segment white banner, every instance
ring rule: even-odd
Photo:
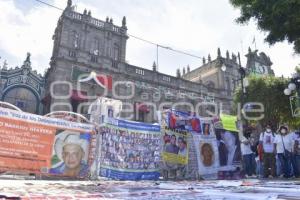
[[[219,155],[217,141],[215,136],[213,135],[208,136],[202,135],[193,135],[193,140],[194,140],[197,157],[198,165],[198,174],[204,177],[210,176],[211,178],[215,178],[217,175],[219,167]]]

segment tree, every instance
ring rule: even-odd
[[[283,94],[284,89],[287,87],[289,80],[281,77],[267,76],[269,77],[257,76],[253,75],[248,77],[249,85],[246,90],[247,91],[244,97],[244,103],[251,102],[256,102],[264,104],[264,113],[265,117],[259,121],[264,127],[270,121],[274,127],[278,127],[281,123],[287,123],[290,127],[299,128],[300,123],[300,119],[292,117],[290,106],[289,97]],[[240,87],[235,92],[234,98],[235,108],[240,101],[242,92]],[[247,115],[252,117],[261,115],[256,113],[247,113]]]
[[[296,53],[300,53],[300,0],[230,0],[231,4],[235,7],[240,8],[241,14],[236,20],[238,23],[243,24],[247,23],[252,18],[256,21],[259,28],[264,31],[269,32],[264,40],[271,45],[281,41],[287,40],[289,42],[294,44],[294,49]]]

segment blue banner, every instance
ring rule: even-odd
[[[149,180],[158,179],[159,175],[160,149],[161,137],[159,125],[154,125],[123,120],[112,119],[111,121],[102,126],[101,131],[102,135],[100,167],[100,176],[103,176],[120,180]]]
[[[106,168],[102,167],[100,173],[101,176],[119,180],[135,180],[133,181],[140,180],[158,180],[160,175],[161,174],[157,171],[151,172],[133,172],[123,171],[111,169]]]

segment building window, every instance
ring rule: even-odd
[[[25,102],[24,101],[16,100],[16,106],[22,110],[24,110],[25,106]]]
[[[208,82],[206,83],[208,84],[206,84],[208,88],[212,88],[210,89],[215,88],[215,86],[214,82],[210,81]]]
[[[237,89],[236,88],[236,80],[234,79],[232,79],[233,85],[233,90]]]
[[[136,69],[136,74],[143,75],[144,75],[144,70],[140,69]]]
[[[112,48],[108,47],[106,49],[106,56],[111,57],[111,49]]]
[[[94,38],[92,42],[92,46],[91,49],[94,55],[98,55],[99,51],[100,44],[99,46],[100,43],[98,39],[96,38]]]
[[[11,89],[3,96],[3,100],[16,106],[22,110],[23,111],[32,113],[36,113],[38,112],[37,108],[38,109],[39,102],[37,101],[36,97],[32,91],[26,88],[18,87]]]
[[[76,52],[72,50],[69,50],[69,56],[72,57],[76,57]]]
[[[79,48],[80,46],[80,36],[77,32],[73,30],[73,31],[70,32],[69,37],[69,45],[73,48]]]
[[[163,80],[169,82],[171,81],[171,78],[166,76],[163,76]]]
[[[227,96],[231,95],[231,87],[230,82],[228,76],[226,79],[227,95],[229,95]]]

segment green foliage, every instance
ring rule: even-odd
[[[239,23],[244,24],[248,22],[252,18],[256,21],[259,28],[264,31],[269,32],[265,40],[267,42],[271,45],[284,40],[294,44],[294,49],[296,53],[300,53],[300,0],[230,0],[231,4],[235,7],[240,8],[241,13],[240,17],[235,20]]]
[[[253,75],[248,77],[249,85],[246,90],[248,92],[244,96],[244,103],[251,102],[258,102],[264,104],[264,113],[265,117],[259,122],[263,125],[265,125],[270,122],[272,123],[274,127],[278,127],[279,124],[286,123],[295,128],[299,128],[300,124],[300,119],[292,117],[291,111],[290,107],[289,96],[284,95],[283,91],[287,86],[289,80],[281,77],[280,78],[272,76],[257,76]],[[238,88],[235,93],[234,98],[235,107],[237,108],[238,103],[240,102],[242,93],[241,88]],[[252,117],[261,115],[259,114],[247,113],[247,115]]]

